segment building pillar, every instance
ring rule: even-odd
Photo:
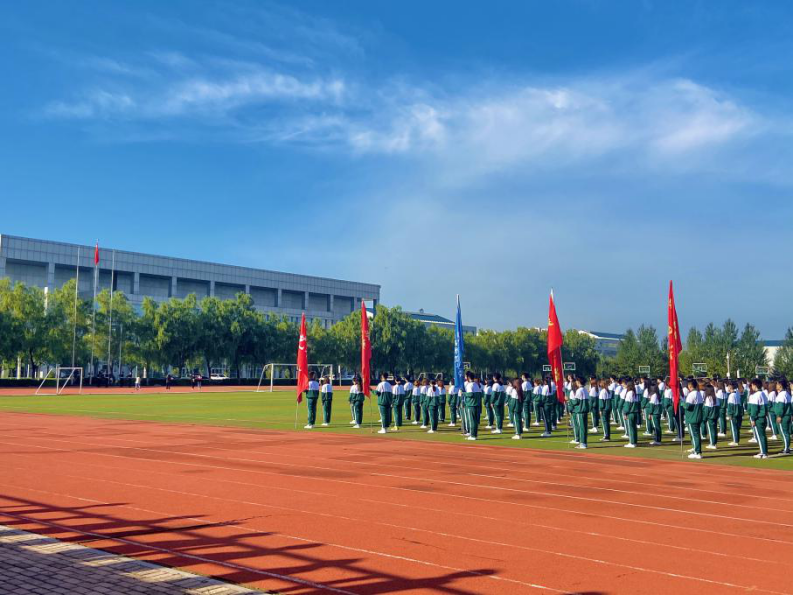
[[[277,291],[276,308],[281,308],[283,303],[282,300],[282,289],[278,287]]]
[[[210,279],[209,294],[210,297],[214,297],[215,295],[215,281]]]
[[[0,278],[2,278],[6,276],[6,257],[4,257],[0,256]]]
[[[302,292],[304,293],[303,300],[303,310],[308,310],[309,308],[309,293],[307,290],[306,292]]]
[[[169,297],[176,297],[177,293],[177,277],[172,275],[171,280],[171,285]]]
[[[333,294],[329,294],[328,301],[328,310],[333,316],[334,308],[334,296]]]
[[[140,273],[138,272],[134,272],[133,275],[133,283],[132,292],[135,296],[140,294]]]
[[[245,284],[245,293],[250,295],[250,284]]]
[[[47,286],[52,292],[55,288],[55,262],[48,262],[47,269]]]

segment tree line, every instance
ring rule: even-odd
[[[208,296],[198,301],[195,295],[158,302],[146,297],[137,313],[122,291],[115,291],[112,296],[106,288],[99,292],[92,312],[92,300],[79,297],[75,308],[75,280],[71,280],[48,294],[39,288],[3,279],[0,283],[0,361],[7,372],[15,368],[18,357],[34,372],[43,364],[69,366],[71,361],[87,370],[93,350],[94,360],[114,368],[121,359],[126,367],[147,368],[150,376],[182,369],[196,369],[208,374],[213,366],[228,369],[238,378],[244,365],[257,370],[269,362],[295,362],[299,326],[284,316],[263,313],[255,309],[251,296],[241,292],[231,301]],[[399,309],[378,305],[371,323],[372,370],[413,374],[452,373],[454,331],[450,328],[427,326]],[[652,326],[642,326],[635,331],[628,329],[615,358],[600,357],[593,338],[570,328],[564,335],[563,361],[575,363],[578,375],[605,374],[637,375],[638,366],[650,366],[653,374],[664,374],[667,368],[666,343]],[[545,330],[521,327],[505,331],[482,330],[465,336],[465,360],[474,371],[517,375],[524,371],[539,376],[547,363]],[[702,331],[690,329],[679,368],[686,372],[693,363],[706,362],[709,374],[726,374],[726,353],[731,352],[731,368],[749,372],[759,365],[767,365],[758,332],[749,323],[741,333],[730,319],[720,329],[711,324]],[[327,329],[317,319],[308,326],[309,361],[338,364],[350,371],[360,368],[360,313],[355,311]],[[791,332],[789,328],[786,346],[778,351],[774,369],[791,371]]]

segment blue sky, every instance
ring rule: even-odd
[[[674,278],[682,327],[732,319],[756,324],[766,338],[780,338],[792,321],[792,7],[790,2],[362,2],[69,2],[4,3],[0,8],[0,232],[105,246],[380,283],[383,303],[453,315],[456,292],[461,294],[465,323],[500,329],[545,323],[549,287],[554,288],[562,325],[617,332],[644,322],[665,328],[667,281]]]

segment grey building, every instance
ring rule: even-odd
[[[454,331],[455,326],[455,322],[439,315],[426,313],[422,308],[417,312],[412,312],[406,311],[405,313],[409,316],[423,323],[426,327],[437,326],[444,328],[448,328]],[[462,325],[462,329],[464,334],[468,333],[475,334],[477,333],[477,326]]]
[[[138,310],[146,296],[159,302],[174,297],[182,298],[193,292],[200,299],[209,295],[230,300],[239,292],[250,294],[257,310],[286,316],[297,322],[304,311],[309,321],[318,319],[327,327],[360,307],[362,300],[378,303],[380,299],[380,285],[303,275],[134,252],[116,250],[113,280],[114,291],[122,291]],[[76,276],[79,248],[79,292],[88,298],[93,294],[94,246],[79,246],[75,244],[5,235],[0,235],[0,278],[7,277],[13,281],[43,288],[57,288]],[[101,247],[97,290],[110,287],[113,248]]]

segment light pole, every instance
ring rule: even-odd
[[[727,375],[730,379],[731,375],[730,358],[730,352],[729,350],[726,354],[727,368]]]

